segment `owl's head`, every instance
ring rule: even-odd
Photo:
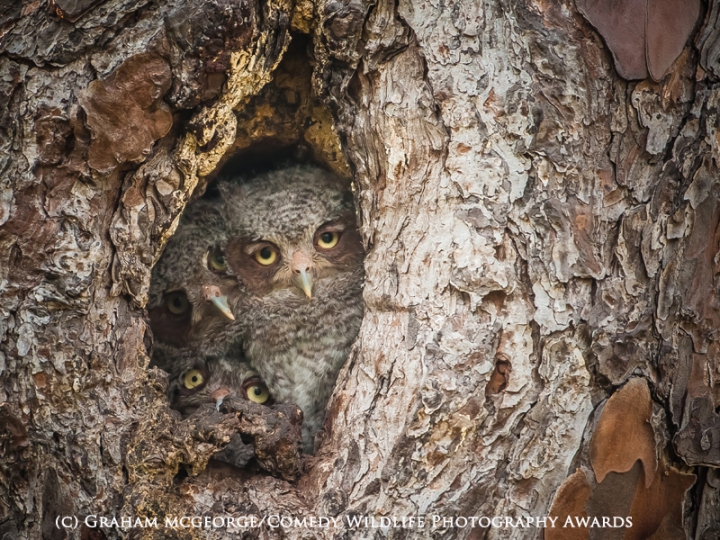
[[[209,403],[215,404],[218,408],[224,399],[228,396],[270,406],[273,402],[268,389],[264,382],[257,373],[244,363],[222,357],[209,357],[205,358],[196,358],[194,362],[177,362],[170,367],[170,382],[168,388],[168,396],[171,407],[185,416],[192,414],[200,406]]]
[[[232,308],[228,303],[228,293],[237,286],[237,281],[226,275],[227,264],[220,246],[226,242],[226,228],[220,207],[223,202],[199,200],[189,205],[179,224],[176,232],[169,240],[163,254],[153,270],[148,307],[151,327],[156,338],[165,343],[180,345],[192,340],[202,340],[216,327],[221,327],[234,319]]]
[[[364,251],[357,227],[352,195],[342,180],[319,168],[303,166],[274,171],[254,178],[248,182],[226,181],[220,187],[224,198],[229,237],[225,254],[229,270],[239,279],[250,294],[261,297],[280,290],[308,300],[314,297],[318,289],[331,290],[328,281],[341,274],[362,272]]]

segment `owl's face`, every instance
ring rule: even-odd
[[[227,264],[220,246],[225,240],[225,228],[219,207],[221,201],[214,202],[201,200],[193,203],[183,217],[176,233],[169,241],[161,258],[153,270],[150,293],[149,316],[154,336],[161,342],[177,345],[182,345],[194,340],[203,340],[216,327],[222,327],[235,318],[228,302],[228,294],[238,283],[227,276]]]
[[[259,178],[248,184],[228,187],[224,190],[228,203],[228,224],[232,233],[226,249],[226,257],[229,269],[243,284],[249,294],[259,297],[265,297],[281,291],[284,296],[290,293],[299,300],[309,301],[317,295],[332,292],[332,279],[340,274],[361,271],[364,252],[356,224],[351,194],[333,177],[317,169],[296,168],[278,172],[270,178]]]
[[[211,403],[219,407],[223,400],[229,396],[254,402],[260,404],[271,405],[273,401],[266,385],[256,372],[244,363],[235,360],[231,361],[223,357],[213,357],[209,358],[198,358],[193,362],[187,362],[179,363],[170,368],[170,383],[168,389],[168,395],[171,407],[185,416],[192,414],[198,407],[204,404]]]
[[[297,238],[285,238],[278,235],[268,235],[262,238],[245,237],[233,239],[229,244],[227,250],[227,258],[230,269],[243,281],[249,292],[257,296],[264,296],[278,290],[292,291],[295,295],[311,299],[316,291],[318,283],[328,280],[340,273],[355,270],[362,259],[362,248],[359,235],[355,227],[353,216],[347,216],[329,222],[307,226]]]

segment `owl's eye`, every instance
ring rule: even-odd
[[[336,246],[339,240],[340,236],[339,232],[332,231],[328,231],[321,234],[320,235],[317,240],[317,244],[320,248],[325,249],[330,249]]]
[[[207,258],[208,262],[208,267],[211,271],[218,272],[225,272],[227,269],[227,264],[224,253],[219,249],[213,249],[209,254]]]
[[[172,292],[166,295],[165,300],[165,304],[169,312],[175,315],[184,315],[190,310],[190,304],[188,299],[184,292],[176,291],[177,292]]]
[[[264,266],[268,266],[274,263],[277,259],[277,251],[272,248],[268,246],[266,246],[256,252],[254,256],[257,262]]]
[[[257,383],[247,387],[246,390],[246,394],[249,400],[254,402],[260,404],[266,403],[270,397],[269,391],[265,385],[261,381],[257,381]]]
[[[190,390],[195,389],[201,386],[205,383],[205,378],[202,372],[198,369],[194,369],[187,372],[183,377],[183,384],[185,388]]]
[[[246,396],[250,401],[260,404],[270,404],[271,397],[267,387],[260,377],[254,376],[246,380],[245,381],[242,386]]]

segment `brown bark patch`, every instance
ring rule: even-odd
[[[645,79],[648,75],[644,52],[645,44],[645,30],[646,0],[623,0],[611,3],[597,0],[578,0],[576,4],[580,12],[597,30],[604,39],[613,56],[616,69],[621,76],[627,79]]]
[[[92,134],[89,155],[89,166],[102,173],[108,173],[119,165],[128,162],[140,163],[150,154],[154,142],[168,133],[172,125],[172,117],[169,107],[161,100],[171,85],[171,72],[169,64],[157,55],[144,53],[133,56],[125,62],[107,79],[94,81],[79,96],[80,103],[87,115],[87,123]]]
[[[558,518],[555,528],[545,530],[545,540],[582,540],[591,539],[614,540],[678,539],[685,538],[682,527],[682,510],[685,493],[694,483],[695,475],[681,472],[670,466],[663,460],[648,483],[643,481],[644,474],[640,462],[636,461],[630,470],[622,474],[610,472],[602,483],[591,486],[583,470],[579,469],[565,481],[558,491],[550,509],[549,515]],[[614,526],[601,528],[577,526],[585,522],[601,521],[605,517],[610,517]],[[615,528],[617,519],[624,519],[624,527]],[[575,527],[566,525],[574,522]]]
[[[674,0],[657,0],[650,2],[643,0],[618,0],[610,2],[602,0],[577,0],[578,9],[603,37],[613,56],[616,69],[624,79],[644,79],[649,75],[656,81],[661,80],[681,53],[698,19],[700,4],[699,0],[689,0],[685,3]]]
[[[694,474],[684,473],[670,466],[663,460],[654,475],[648,488],[639,483],[630,513],[633,519],[633,527],[627,530],[624,540],[641,540],[651,538],[677,538],[677,530],[683,535],[678,538],[686,538],[682,528],[682,510],[685,493],[694,483],[696,478]]]
[[[626,473],[609,473],[601,484],[596,485],[586,507],[590,518],[598,517],[602,522],[602,517],[619,517],[623,519],[630,515],[630,509],[639,486],[643,486],[644,475],[641,463],[637,460],[631,470]],[[591,529],[590,540],[621,540],[626,532],[625,526],[614,529],[607,528]]]
[[[586,505],[591,495],[591,488],[585,474],[581,469],[577,469],[559,488],[550,507],[549,516],[558,518],[557,523],[559,527],[544,529],[544,540],[586,540],[590,537],[587,528],[564,528],[559,524],[564,524],[568,517],[587,517]]]
[[[591,441],[590,450],[590,460],[598,482],[602,482],[609,472],[623,473],[629,471],[638,459],[642,462],[648,487],[657,466],[654,435],[650,422],[652,407],[648,385],[644,378],[634,378],[609,399],[601,415]]]
[[[673,0],[647,1],[647,14],[646,51],[648,71],[653,80],[658,81],[665,76],[673,63],[681,53],[697,21],[700,10],[700,0],[687,0],[680,2]]]

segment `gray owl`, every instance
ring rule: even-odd
[[[246,182],[226,180],[219,186],[224,198],[229,239],[225,252],[228,270],[238,280],[244,306],[236,325],[240,328],[243,352],[251,366],[258,371],[277,401],[297,403],[304,413],[303,440],[306,451],[312,453],[314,438],[322,426],[326,406],[341,368],[358,333],[363,315],[362,291],[364,250],[357,227],[352,195],[343,182],[331,174],[318,168],[303,166],[267,173]]]
[[[260,404],[271,405],[273,401],[266,385],[256,372],[245,363],[235,359],[231,360],[223,356],[202,357],[187,353],[174,357],[171,362],[167,362],[169,375],[168,396],[171,407],[185,416],[192,414],[202,405],[212,402],[218,409],[224,399],[230,396]]]
[[[171,407],[186,417],[194,413],[202,405],[213,404],[219,412],[223,401],[234,400],[232,410],[238,402],[250,402],[262,405],[271,405],[273,401],[265,384],[255,371],[246,364],[235,360],[229,360],[223,356],[211,357],[202,357],[185,350],[165,363],[169,372],[168,396]],[[244,467],[255,454],[253,445],[244,443],[242,433],[237,433],[222,451],[212,458],[239,467]],[[160,350],[167,351],[169,347]]]
[[[160,343],[159,347],[170,346],[182,349],[191,348],[216,351],[223,348],[218,341],[226,335],[229,322],[234,319],[233,311],[236,307],[228,304],[228,293],[239,284],[226,275],[226,263],[220,246],[227,242],[225,223],[220,208],[223,201],[200,199],[190,204],[183,215],[176,231],[167,244],[164,252],[153,270],[148,304],[150,324],[156,343]],[[235,292],[229,295],[236,301],[243,296]],[[168,365],[154,360],[155,364],[168,370]]]
[[[225,222],[221,210],[222,200],[198,200],[189,205],[153,272],[149,307],[150,323],[155,339],[152,363],[169,372],[168,398],[171,407],[187,417],[204,405],[214,404],[218,412],[240,412],[247,429],[233,437],[223,451],[213,458],[242,468],[253,456],[264,470],[293,480],[299,473],[299,443],[302,414],[293,406],[281,406],[271,409],[257,405],[271,405],[273,401],[265,384],[255,371],[243,360],[241,347],[235,345],[232,355],[227,347],[236,342],[238,326],[229,325],[244,296],[237,280],[229,275],[221,246],[227,242]],[[243,442],[247,436],[252,444]]]

